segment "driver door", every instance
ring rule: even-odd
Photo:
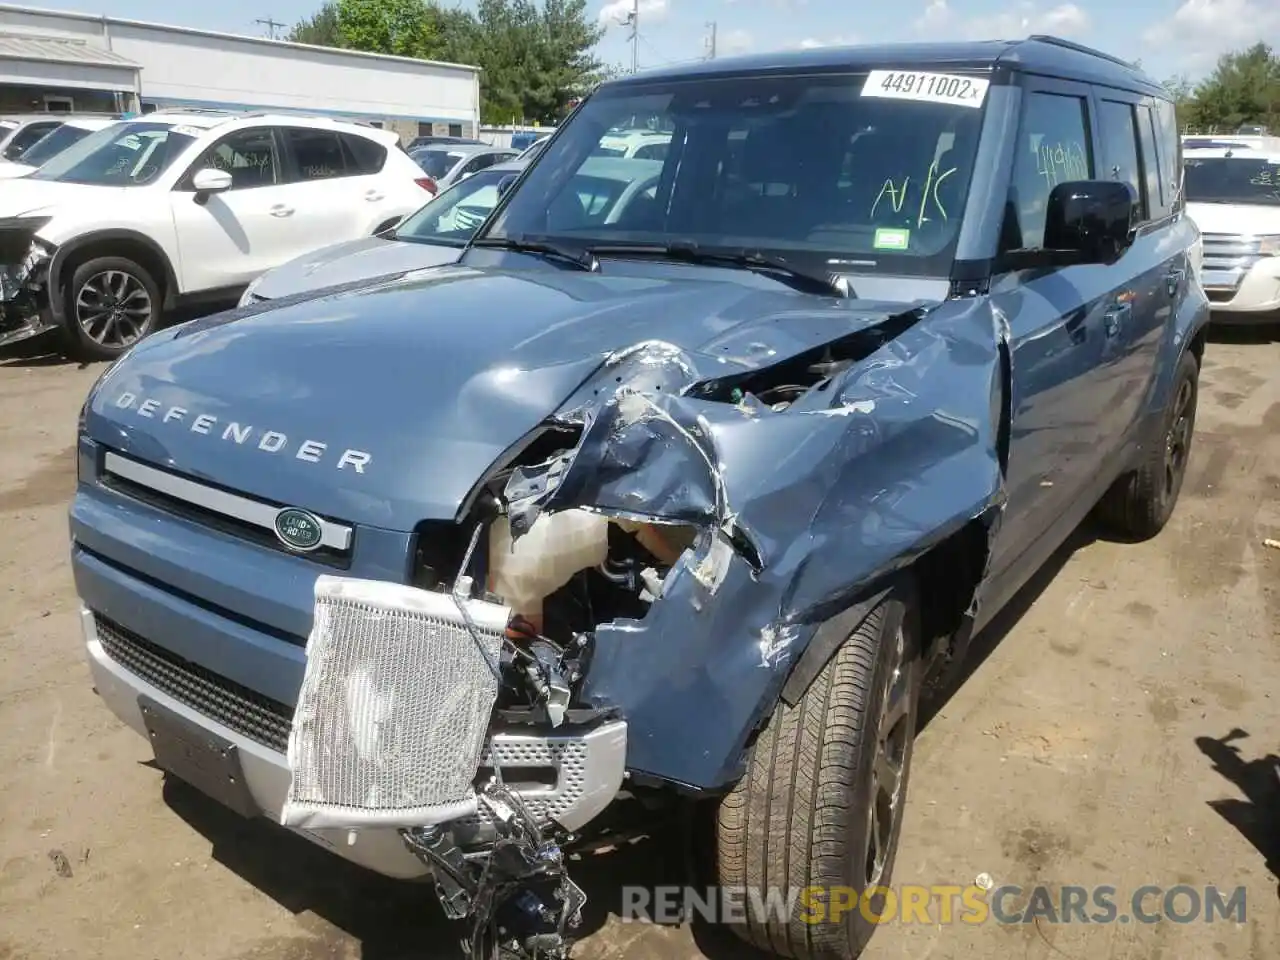
[[[282,153],[276,131],[269,126],[238,129],[217,141],[190,166],[169,195],[179,252],[178,270],[183,294],[207,292],[243,286],[268,269],[317,247],[317,242],[305,219],[290,201],[288,186],[282,168]],[[198,197],[191,184],[195,172],[212,167],[232,174],[232,187],[224,192]]]

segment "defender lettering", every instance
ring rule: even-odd
[[[120,394],[112,404],[116,409],[132,410],[140,416],[159,420],[163,423],[185,426],[193,433],[210,436],[265,453],[274,454],[289,451],[294,459],[307,463],[334,462],[329,443],[305,438],[293,445],[286,433],[229,420],[219,432],[217,416],[201,413],[187,421],[190,411],[186,408],[175,405],[164,408],[160,401],[153,399],[141,399],[135,394],[127,391]],[[336,469],[351,469],[358,474],[363,474],[373,458],[369,452],[348,448],[338,454],[335,465]]]

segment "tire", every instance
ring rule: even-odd
[[[851,960],[861,953],[876,926],[858,908],[865,889],[889,885],[900,831],[918,710],[921,670],[915,601],[908,591],[889,595],[847,639],[793,709],[781,703],[755,743],[748,773],[720,803],[716,828],[716,881],[724,888],[759,892],[745,896],[745,922],[729,924],[739,936],[759,949],[800,960]],[[889,791],[878,791],[876,777],[881,715],[886,701],[894,705],[890,755],[899,758],[895,803],[876,808],[891,815],[880,822],[878,871],[871,869],[872,793],[885,800]],[[770,896],[786,897],[807,887],[846,888],[851,906],[836,922],[829,922],[835,897],[826,891],[816,907],[797,896],[789,917],[757,912]],[[875,916],[883,909],[883,900],[873,896],[868,912]]]
[[[1162,418],[1159,441],[1152,445],[1137,469],[1120,477],[1099,502],[1096,513],[1103,526],[1116,535],[1135,541],[1150,539],[1161,531],[1171,516],[1181,491],[1194,430],[1198,398],[1199,362],[1189,350],[1181,358],[1171,387],[1169,403]]]
[[[63,330],[69,353],[78,360],[112,360],[159,327],[162,317],[162,304],[159,286],[147,270],[127,257],[95,257],[79,265],[74,271],[67,287],[64,309]]]

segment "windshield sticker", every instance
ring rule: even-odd
[[[903,251],[907,250],[909,243],[910,231],[903,228],[878,228],[875,233],[873,243],[874,249]]]
[[[876,70],[870,72],[861,92],[861,96],[943,103],[973,108],[981,108],[989,83],[988,79],[925,72]]]

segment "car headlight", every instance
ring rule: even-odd
[[[1257,237],[1259,248],[1259,253],[1263,255],[1268,255],[1275,256],[1280,255],[1280,235],[1265,235]]]
[[[257,301],[255,292],[265,278],[267,274],[263,273],[249,283],[242,294],[237,304],[237,308],[246,306]]]

